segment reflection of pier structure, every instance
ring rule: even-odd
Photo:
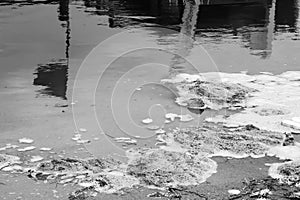
[[[62,22],[61,26],[65,29],[65,58],[60,59],[56,59],[46,64],[42,64],[38,66],[35,73],[36,77],[33,82],[34,85],[43,86],[45,87],[39,91],[39,94],[52,96],[59,97],[65,100],[67,99],[67,94],[66,96],[67,90],[68,75],[69,59],[69,51],[71,34],[70,23],[69,0],[59,0],[58,11],[58,20]]]
[[[196,34],[200,32],[221,31],[226,29],[226,33],[230,32],[234,35],[241,35],[245,47],[250,49],[252,53],[260,55],[264,58],[268,57],[272,51],[272,42],[274,33],[280,31],[296,32],[300,28],[299,15],[299,0],[202,0],[104,0],[39,0],[35,1],[25,0],[16,1],[8,0],[1,0],[5,4],[55,4],[59,4],[59,20],[65,22],[66,32],[66,37],[70,37],[70,26],[68,8],[69,3],[82,1],[84,6],[88,8],[94,8],[86,11],[96,15],[105,15],[109,17],[109,26],[112,28],[147,23],[173,29],[178,31],[182,31],[180,25],[184,23],[183,19],[187,4],[184,2],[194,2],[199,5],[195,28]],[[69,57],[68,52],[68,48],[70,44],[66,44],[66,58]],[[70,40],[66,38],[66,43]]]

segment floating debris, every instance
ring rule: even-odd
[[[117,140],[131,140],[131,138],[127,137],[118,137],[113,139]]]
[[[260,72],[260,74],[269,75],[275,75],[273,73],[269,72]]]
[[[71,139],[75,141],[81,140],[81,134],[75,134],[73,138]]]
[[[227,129],[222,126],[207,124],[205,124],[201,127],[196,127],[180,129],[175,129],[166,134],[159,136],[165,141],[167,141],[169,146],[176,144],[187,150],[193,154],[198,154],[212,156],[227,156],[239,158],[250,156],[255,157],[265,156],[266,152],[267,154],[272,147],[282,146],[285,138],[284,134],[273,132],[261,130],[254,126],[250,125]]]
[[[165,120],[164,123],[166,124],[168,124],[172,121],[168,120]]]
[[[269,170],[269,174],[272,178],[277,179],[278,179],[280,183],[291,185],[296,185],[300,186],[300,161],[291,161],[283,163],[278,163],[272,164]]]
[[[231,195],[237,195],[241,193],[240,190],[234,189],[230,189],[232,190],[228,190],[228,193]]]
[[[253,124],[261,129],[280,132],[299,132],[300,128],[300,124],[297,119],[300,115],[300,71],[295,71],[291,72],[287,72],[279,75],[267,75],[263,74],[250,76],[248,80],[242,80],[239,78],[235,80],[228,78],[227,83],[237,83],[251,89],[248,93],[248,97],[245,102],[245,106],[243,112],[235,113],[232,114],[228,117],[223,117],[223,122],[229,123],[248,124]],[[223,77],[231,77],[232,74],[221,73]],[[244,77],[241,73],[235,76]],[[211,121],[219,121],[214,119]]]
[[[20,159],[19,157],[5,154],[0,154],[0,170],[4,168],[5,167],[11,166],[11,165],[20,163]]]
[[[167,113],[165,116],[165,118],[172,120],[170,121],[175,121],[175,118],[179,116],[178,115],[173,113]]]
[[[193,120],[194,119],[191,115],[187,114],[185,115],[179,115],[180,119],[180,121],[184,122],[188,122]]]
[[[241,200],[250,199],[256,200],[283,199],[287,199],[285,200],[291,199],[289,200],[294,199],[294,200],[298,199],[297,194],[299,192],[299,188],[295,185],[289,185],[282,183],[281,183],[276,179],[274,179],[270,177],[266,178],[257,180],[255,179],[243,182],[243,185],[241,189],[240,188],[240,193],[235,195],[230,195],[230,197],[225,199],[232,200]]]
[[[156,130],[160,128],[159,126],[155,125],[151,126],[148,126],[147,129],[152,130]]]
[[[237,83],[226,82],[224,78],[218,74],[208,73],[206,74],[196,75],[180,74],[169,80],[162,80],[166,83],[171,83],[175,84],[178,91],[179,97],[175,100],[179,105],[188,107],[189,108],[203,109],[207,107],[209,108],[218,110],[222,108],[227,108],[240,106],[241,108],[245,106],[245,102],[248,97],[250,92],[254,92],[255,90]],[[208,79],[211,75],[216,75],[212,81]],[[248,75],[243,75],[246,77]]]
[[[166,131],[162,129],[160,129],[154,132],[157,134],[162,134],[166,133]]]
[[[86,144],[92,142],[89,140],[84,140],[80,139],[76,141],[78,144]]]
[[[67,158],[65,159],[56,159],[48,161],[40,162],[36,167],[30,168],[28,170],[29,177],[34,179],[38,181],[51,182],[62,185],[75,183],[82,188],[72,193],[69,197],[74,197],[80,195],[85,190],[84,194],[89,194],[88,197],[92,192],[95,196],[95,192],[114,193],[119,191],[125,188],[129,188],[135,185],[139,185],[139,180],[136,178],[125,173],[125,169],[121,167],[122,163],[111,158],[103,159],[90,158],[88,159],[75,159]]]
[[[20,152],[30,151],[36,149],[36,147],[34,146],[27,146],[29,147],[22,148],[20,149],[16,149]]]
[[[123,141],[123,143],[130,144],[137,144],[137,140],[131,139],[132,140],[127,140]]]
[[[190,98],[188,102],[187,103],[187,108],[191,109],[198,110],[206,109],[207,107],[203,100],[200,98]]]
[[[129,159],[127,170],[128,174],[135,177],[140,179],[142,183],[148,186],[167,187],[174,187],[178,186],[195,185],[199,184],[203,182],[216,171],[217,164],[212,160],[208,158],[189,154],[181,152],[176,152],[168,151],[161,149],[146,149],[131,149],[127,151],[127,155]]]
[[[300,130],[300,123],[292,120],[284,120],[280,123],[284,126],[289,127],[295,129]]]
[[[53,106],[56,107],[67,107],[70,106],[66,103],[57,103]]]
[[[0,151],[4,151],[4,150],[13,148],[14,149],[20,147],[18,145],[8,144],[5,145],[7,146],[0,148]]]
[[[32,159],[31,157],[30,162],[38,162],[43,160],[44,158],[40,156],[32,156]]]
[[[11,165],[13,166],[8,166],[1,169],[2,168],[0,168],[2,171],[11,172],[22,172],[23,171],[23,167],[22,167],[19,165]]]
[[[142,122],[142,123],[147,124],[149,124],[153,122],[154,121],[150,118],[145,118],[147,119],[143,119]]]
[[[129,138],[130,137],[118,137],[120,138],[115,138],[116,142],[120,143],[133,144],[137,144],[137,140]]]
[[[260,115],[261,116],[269,116],[284,115],[289,114],[290,112],[283,109],[273,108],[260,108],[262,109],[258,108],[260,109],[255,109],[252,111]]]
[[[51,151],[52,149],[53,148],[43,147],[39,149],[41,150],[39,151]]]
[[[20,142],[18,143],[30,144],[34,142],[34,140],[29,138],[22,138],[18,140]]]

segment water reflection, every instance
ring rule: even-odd
[[[250,49],[251,54],[260,56],[262,58],[269,58],[272,51],[272,43],[275,32],[287,30],[293,32],[297,31],[297,22],[299,10],[298,0],[286,1],[282,0],[228,0],[224,1],[216,0],[200,0],[199,10],[197,16],[197,22],[195,26],[196,33],[198,37],[206,36],[213,40],[213,42],[220,42],[224,39],[239,39],[243,42],[243,46]],[[111,1],[103,0],[86,0],[84,5],[90,8],[92,7],[96,9],[86,11],[98,15],[107,15],[109,18],[109,25],[111,28],[120,27],[124,27],[136,25],[157,25],[176,30],[182,31],[180,24],[186,23],[182,20],[184,17],[184,11],[193,1],[188,1],[184,4],[182,0],[146,0],[142,1],[134,0],[126,0],[128,1],[116,0]]]
[[[244,47],[250,49],[251,54],[261,56],[261,58],[268,58],[272,51],[273,34],[280,32],[297,32],[299,28],[299,0],[199,0],[195,0],[200,3],[196,21],[195,30],[197,37],[208,38],[213,42],[222,42],[227,39],[238,40],[242,42]],[[41,0],[37,1],[27,0],[21,0],[17,1],[11,0],[2,0],[0,5],[17,5],[40,4],[59,4],[59,20],[66,22],[65,26],[67,31],[69,31],[69,3],[79,5],[87,12],[93,15],[108,16],[108,26],[112,28],[122,28],[130,26],[161,26],[175,30],[180,31],[183,17],[185,8],[194,0],[183,1],[183,0],[104,0],[66,0]],[[70,34],[66,31],[66,35]]]
[[[50,63],[44,64],[39,65],[35,73],[36,77],[33,82],[34,85],[41,86],[46,87],[37,91],[41,94],[44,95],[59,97],[65,100],[67,99],[66,93],[67,93],[68,72],[69,62],[69,53],[71,33],[70,22],[69,4],[69,0],[60,0],[58,7],[58,20],[61,21],[61,25],[65,30],[65,58],[60,59],[51,61]]]
[[[68,73],[68,67],[66,59],[62,59],[60,60],[56,60],[52,62],[43,65],[39,65],[39,67],[37,68],[35,73],[36,77],[34,80],[33,84],[37,86],[44,86],[44,88],[37,91],[42,95],[43,95],[59,97],[65,100],[67,99],[66,94],[67,89]]]
[[[298,24],[299,22],[299,4],[300,2],[297,0],[291,0],[287,1],[281,0],[277,0],[276,3],[275,19],[276,27],[276,31],[281,31],[286,30],[290,32],[291,32],[299,31],[299,27],[300,28]]]

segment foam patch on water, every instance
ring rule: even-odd
[[[222,122],[231,123],[248,124],[252,124],[262,129],[273,131],[286,132],[299,132],[300,123],[298,122],[292,121],[292,119],[297,119],[300,115],[300,71],[294,71],[292,72],[288,72],[278,75],[255,75],[251,76],[247,75],[248,79],[242,80],[245,76],[244,74],[235,74],[236,79],[231,81],[232,74],[228,74],[222,73],[222,77],[229,77],[225,80],[229,83],[235,84],[238,83],[246,87],[254,89],[249,94],[249,96],[246,101],[245,107],[242,112],[234,114],[229,117],[224,118]],[[220,122],[220,119],[210,119],[213,121]]]
[[[272,149],[278,146],[282,146],[285,136],[280,133],[261,130],[251,125],[245,126],[234,126],[236,128],[219,126],[208,124],[206,124],[202,127],[197,127],[181,129],[175,129],[171,132],[160,136],[160,140],[164,140],[167,146],[178,146],[192,154],[204,156],[208,157],[219,156],[241,158],[251,156],[256,158],[265,156]]]
[[[127,171],[129,174],[138,178],[147,186],[168,187],[172,186],[172,187],[192,185],[196,185],[203,182],[214,173],[216,172],[217,165],[216,162],[206,157],[191,154],[184,152],[167,151],[162,149],[132,149],[126,152],[129,158]]]
[[[15,164],[21,163],[20,162],[20,158],[16,156],[4,154],[0,154],[0,170],[1,170],[6,167],[11,166]]]
[[[300,187],[300,161],[291,161],[289,162],[272,164],[269,170],[269,174],[272,178],[277,179],[278,179],[280,183],[291,185],[295,185],[298,187]]]
[[[134,186],[139,184],[139,180],[136,178],[127,174],[124,167],[121,162],[117,161],[113,159],[96,159],[93,158],[89,159],[67,159],[53,160],[41,162],[35,167],[32,167],[27,169],[29,176],[36,180],[64,185],[65,184],[76,184],[82,187],[83,189],[96,192],[107,193],[114,193],[119,191],[125,188],[130,188]]]
[[[268,155],[272,156],[273,155],[274,155],[281,159],[286,160],[284,159],[295,160],[300,160],[300,145],[299,143],[295,143],[295,145],[289,146],[278,146],[270,148],[269,152],[268,150]]]
[[[180,74],[171,79],[161,81],[167,83],[175,84],[178,91],[179,97],[176,98],[176,103],[182,106],[193,108],[203,108],[207,107],[216,110],[224,108],[240,107],[244,107],[245,101],[247,99],[248,93],[252,91],[251,89],[242,85],[238,83],[227,83],[227,78],[223,78],[219,76],[215,79],[212,74],[207,74],[208,77],[197,75],[190,75],[184,74]],[[229,77],[233,79],[238,75],[234,75],[234,77]]]

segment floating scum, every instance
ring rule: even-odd
[[[202,102],[208,108],[217,110],[222,108],[237,109],[241,111],[227,116],[220,116],[205,119],[208,123],[203,127],[197,128],[179,129],[160,137],[166,141],[169,145],[176,143],[192,152],[205,153],[210,156],[219,155],[235,157],[274,155],[282,159],[287,159],[292,161],[276,164],[271,164],[269,175],[274,179],[259,180],[249,183],[244,189],[240,195],[236,195],[235,199],[244,199],[248,194],[248,198],[258,198],[262,199],[271,198],[277,198],[300,199],[300,146],[298,142],[295,142],[292,135],[300,133],[300,72],[296,71],[289,71],[279,75],[265,74],[256,75],[217,73],[207,73],[196,75],[180,74],[171,79],[163,80],[163,82],[176,85],[180,96],[176,100],[177,103],[187,107],[197,99],[198,102]],[[269,187],[273,189],[266,192],[261,187]],[[252,193],[254,189],[261,189],[259,192]],[[273,181],[278,178],[279,182]]]
[[[221,73],[217,75],[213,73],[194,75],[182,74],[168,80],[163,80],[167,84],[175,84],[179,92],[179,96],[176,102],[184,106],[202,109],[206,108],[215,109],[227,108],[241,110],[226,117],[221,116],[208,119],[199,127],[191,127],[182,129],[176,128],[166,132],[160,132],[156,138],[164,144],[154,148],[145,148],[137,147],[129,149],[127,152],[128,162],[122,162],[112,159],[69,159],[71,158],[40,161],[36,164],[31,162],[31,166],[22,166],[22,171],[34,180],[62,184],[74,184],[80,188],[70,195],[70,199],[83,198],[93,195],[98,192],[111,193],[120,192],[124,189],[136,186],[165,189],[183,186],[200,184],[217,171],[217,163],[210,158],[217,156],[243,158],[248,156],[259,157],[270,155],[274,155],[282,159],[287,159],[291,161],[271,165],[269,174],[271,178],[267,180],[257,180],[241,190],[236,199],[251,195],[258,198],[266,198],[276,193],[275,189],[262,190],[276,183],[277,191],[283,191],[283,188],[292,188],[291,194],[296,197],[300,190],[300,145],[294,141],[293,134],[299,132],[298,128],[300,112],[300,72],[287,72],[280,75],[273,75],[265,74],[252,76],[244,74],[231,74]],[[14,170],[13,166],[18,163],[18,159],[5,154],[1,154],[0,161],[1,170],[10,167]],[[257,195],[253,190],[258,184],[261,190]],[[198,108],[195,102],[199,103]],[[16,168],[20,171],[20,167]]]

